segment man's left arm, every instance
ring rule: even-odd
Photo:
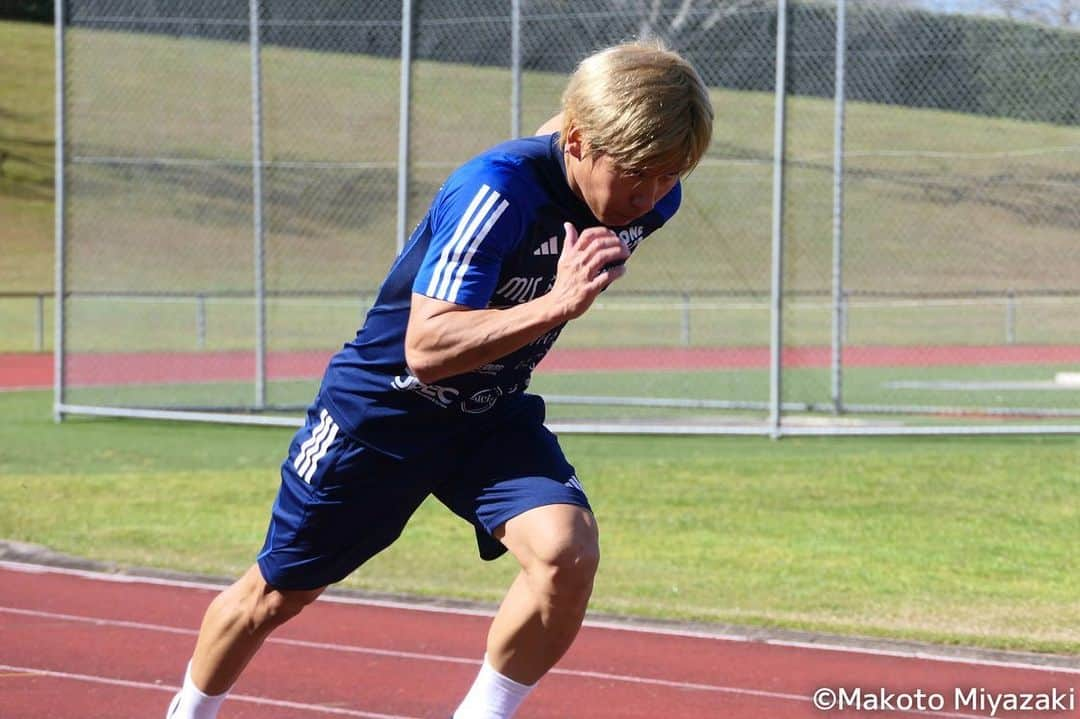
[[[537,135],[549,135],[555,132],[561,131],[563,117],[561,112],[548,120],[539,127],[534,134]]]

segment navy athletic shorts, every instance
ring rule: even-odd
[[[395,540],[417,508],[431,494],[475,527],[480,557],[493,560],[507,550],[490,533],[508,520],[532,508],[553,504],[571,504],[590,509],[588,500],[554,436],[543,424],[543,400],[531,397],[535,404],[498,425],[496,429],[466,446],[447,446],[414,458],[396,459],[360,444],[338,431],[337,424],[318,400],[309,408],[305,426],[295,434],[281,472],[281,485],[274,504],[265,542],[257,560],[265,580],[276,589],[295,590],[319,588],[339,581]]]

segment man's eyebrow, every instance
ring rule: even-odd
[[[648,176],[657,176],[680,175],[686,171],[686,168],[682,166],[676,167],[672,166],[664,167],[653,167],[645,166],[636,171]]]

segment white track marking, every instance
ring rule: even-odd
[[[554,668],[548,674],[668,688],[684,691],[697,691],[782,701],[811,702],[811,697],[803,695],[718,685],[594,671]],[[403,659],[477,666],[481,663],[473,658],[427,653],[409,652],[352,645],[273,637],[269,637],[267,643],[337,652],[361,654]],[[0,606],[0,614],[4,613],[103,626],[124,628],[193,636],[198,634],[196,630],[149,623],[109,619]],[[901,710],[897,713],[956,719],[979,719],[979,715],[957,713],[909,711]],[[101,680],[106,683],[129,684],[133,686],[159,688],[159,685],[149,685],[123,680]],[[250,701],[283,706],[291,706],[284,702],[250,697]],[[312,709],[334,713],[349,713],[331,708]],[[367,713],[348,714],[350,715],[372,717],[386,716]],[[0,670],[20,668],[0,665]],[[43,669],[39,673],[60,675]],[[303,708],[320,706],[301,704]]]
[[[0,664],[0,670],[25,675],[30,675],[138,689],[156,690],[175,693],[180,687],[161,684],[66,672],[30,667],[25,667]],[[229,694],[229,701],[237,701],[261,705],[279,707],[317,713],[339,715],[369,719],[419,719],[414,717],[371,712],[275,699],[241,694]]]
[[[687,630],[649,625],[643,625],[586,619],[584,626],[609,630],[730,642],[760,644],[771,646],[959,664],[1080,675],[1080,667],[1001,660],[940,654],[931,651],[891,649],[851,646],[834,643],[805,641],[726,633]],[[190,588],[220,592],[226,585],[202,582],[116,574],[0,560],[0,569],[37,574],[53,573],[80,577],[96,581],[149,584],[159,586]],[[494,612],[480,609],[458,608],[429,604],[399,601],[335,596],[324,594],[316,601],[344,604],[479,617],[494,617]]]
[[[371,655],[399,659],[416,660],[465,665],[479,667],[479,659],[431,653],[402,651],[346,644],[313,641],[271,636],[265,641],[269,644],[274,644],[335,652]],[[802,701],[809,701],[808,697],[699,683],[685,682],[638,676],[613,674],[556,668],[549,673],[573,677],[596,678],[612,681],[659,686],[689,690],[697,690],[736,694],[744,694]],[[103,626],[193,636],[197,635],[197,630],[156,624],[59,613],[0,606],[0,613]]]
[[[338,652],[363,654],[410,660],[422,660],[480,666],[480,661],[474,658],[460,657],[430,653],[421,653],[345,644],[294,639],[283,637],[270,636],[265,643]],[[191,636],[198,636],[198,631],[194,629],[147,623],[59,613],[0,606],[0,613],[4,613],[96,625]]]

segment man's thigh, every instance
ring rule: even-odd
[[[589,502],[572,466],[567,460],[554,434],[544,427],[542,411],[529,411],[499,425],[469,448],[455,477],[440,484],[434,491],[435,495],[454,512],[474,525],[481,557],[492,560],[506,551],[506,547],[491,535],[509,520],[538,507],[563,504],[590,510]]]
[[[338,582],[398,538],[407,521],[430,492],[432,478],[428,472],[416,471],[409,462],[395,459],[364,446],[338,432],[330,414],[313,405],[306,424],[292,439],[288,455],[281,467],[281,481],[263,547],[256,560],[268,584],[278,590],[313,589]]]

